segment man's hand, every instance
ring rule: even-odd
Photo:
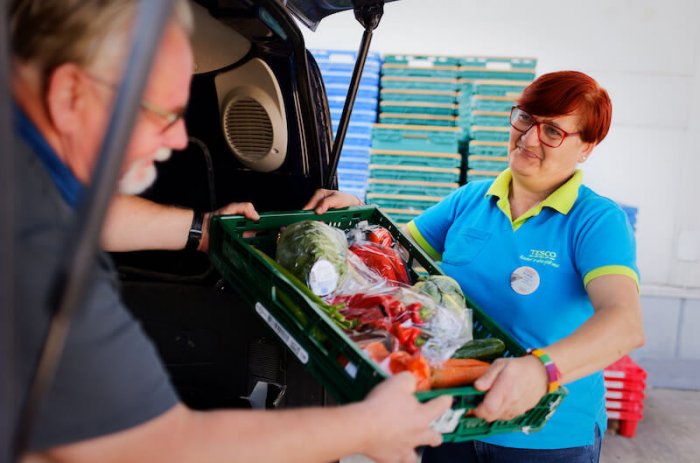
[[[197,251],[208,252],[209,238],[209,229],[211,218],[215,216],[224,215],[241,215],[251,220],[257,221],[261,218],[252,203],[248,202],[236,203],[234,202],[214,211],[206,213],[204,216],[202,231],[202,237]]]
[[[336,190],[318,189],[303,208],[305,210],[309,210],[313,209],[317,214],[322,214],[331,209],[336,209],[345,207],[362,205],[362,201],[358,198],[348,193],[341,192]]]
[[[546,371],[540,360],[530,354],[519,358],[501,359],[495,360],[489,369],[474,384],[475,388],[482,391],[488,391],[482,402],[475,410],[475,415],[490,422],[497,420],[510,420],[533,408],[546,393],[548,385],[548,379]]]
[[[431,423],[449,409],[452,401],[450,396],[441,396],[424,404],[419,403],[415,397],[415,379],[410,373],[404,372],[389,378],[377,386],[360,405],[363,409],[366,416],[363,421],[367,426],[375,429],[370,433],[365,452],[367,456],[380,463],[389,462],[414,463],[418,460],[414,448],[425,445],[436,446],[442,443],[442,435],[431,428]]]

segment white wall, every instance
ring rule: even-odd
[[[637,227],[638,259],[644,284],[700,288],[700,211],[697,174],[700,169],[700,3],[696,0],[591,0],[584,2],[492,0],[402,0],[385,6],[385,14],[374,36],[371,50],[383,53],[463,55],[529,56],[538,58],[538,74],[561,69],[576,69],[590,74],[608,89],[613,101],[614,115],[610,134],[583,167],[586,183],[599,193],[639,208]],[[363,32],[350,11],[326,18],[314,34],[304,28],[308,48],[357,49]]]

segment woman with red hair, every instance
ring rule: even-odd
[[[410,223],[407,229],[419,245],[442,263],[442,269],[459,282],[465,293],[524,347],[532,349],[530,355],[496,360],[474,386],[488,393],[474,412],[487,421],[511,419],[534,407],[545,394],[565,384],[569,394],[541,431],[532,434],[516,433],[496,435],[479,441],[445,445],[425,451],[422,462],[598,462],[601,436],[607,426],[602,369],[644,342],[638,290],[638,275],[634,236],[624,211],[612,201],[597,194],[582,184],[582,172],[576,167],[587,160],[596,145],[605,138],[611,122],[611,103],[606,91],[592,78],[580,72],[564,71],[543,75],[526,88],[510,114],[509,167],[494,180],[468,183]]]

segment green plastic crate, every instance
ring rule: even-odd
[[[473,56],[469,57],[464,57],[460,58],[459,65],[462,67],[472,67],[509,70],[514,69],[531,69],[536,68],[537,62],[537,58],[527,57],[514,57]]]
[[[506,70],[464,66],[459,68],[457,76],[460,78],[472,79],[507,80],[524,81],[531,82],[535,77],[535,70],[530,68],[528,69],[516,69]]]
[[[473,140],[469,142],[468,154],[473,155],[507,157],[509,153],[509,142],[505,141],[493,141]]]
[[[379,113],[379,123],[384,124],[409,125],[431,126],[442,127],[456,127],[457,116],[439,116],[427,114],[410,114],[388,113]]]
[[[480,170],[475,169],[471,169],[466,171],[466,178],[467,182],[479,180],[492,180],[496,178],[500,173],[500,171]]]
[[[530,82],[526,81],[492,80],[475,80],[471,83],[474,94],[499,96],[514,95],[518,95],[523,92],[524,88],[528,86]]]
[[[442,273],[423,250],[415,246],[401,231],[399,227],[375,207],[361,207],[327,212],[320,216],[308,211],[262,214],[258,223],[239,216],[222,216],[213,218],[211,227],[210,258],[225,279],[282,339],[310,373],[342,404],[363,399],[373,386],[386,378],[386,374],[335,325],[326,313],[321,300],[300,289],[291,282],[290,275],[272,260],[261,255],[256,249],[273,256],[279,228],[303,220],[321,220],[340,228],[349,228],[364,220],[386,227],[409,254],[408,264],[412,277],[417,275],[415,268],[422,268],[432,275]],[[443,435],[445,442],[456,442],[486,437],[490,435],[527,429],[531,432],[540,429],[567,393],[564,387],[556,392],[546,395],[535,408],[512,420],[489,423],[477,417],[462,415],[455,430]],[[524,349],[487,316],[478,306],[468,301],[473,313],[475,339],[496,336],[505,342],[507,348],[505,356],[519,356],[525,353]],[[418,400],[425,401],[440,395],[449,395],[454,398],[453,409],[466,411],[477,406],[485,394],[470,386],[417,393]]]
[[[372,149],[379,149],[454,153],[458,153],[458,142],[461,130],[455,127],[444,127],[420,125],[390,124],[374,124],[372,132]]]
[[[510,135],[510,126],[506,127],[484,126],[472,125],[469,129],[470,135],[473,140],[480,141],[503,142],[508,142]]]
[[[370,163],[374,164],[385,165],[436,167],[445,168],[460,168],[462,158],[460,154],[454,153],[440,153],[394,150],[380,150],[372,149],[370,152]]]
[[[454,91],[458,90],[458,80],[455,78],[418,77],[393,76],[382,76],[380,83],[381,89],[406,89],[436,91]]]
[[[471,104],[471,108],[474,110],[485,111],[510,112],[512,107],[515,106],[517,97],[513,95],[504,96],[484,95],[472,95]]]
[[[383,56],[383,63],[386,64],[411,65],[415,67],[444,66],[450,66],[454,67],[458,66],[462,63],[463,59],[458,57],[438,55],[424,55],[402,54],[388,54]]]
[[[457,66],[444,66],[438,65],[421,67],[423,66],[417,66],[397,64],[386,63],[382,65],[382,75],[387,76],[418,77],[454,78],[458,77],[460,71]]]
[[[385,115],[389,113],[410,114],[422,114],[442,116],[452,116],[456,115],[458,107],[457,103],[437,103],[410,101],[411,102],[391,101],[384,100],[380,102],[380,112],[384,113]]]
[[[436,103],[447,104],[456,104],[457,100],[457,91],[453,90],[438,90],[404,89],[396,89],[386,88],[381,90],[380,97],[381,101],[414,102]]]
[[[384,208],[380,208],[381,211],[386,214],[390,219],[399,224],[402,225],[406,224],[412,220],[413,220],[423,212],[421,211],[408,210],[400,209]],[[427,274],[424,271],[423,274]]]
[[[387,208],[412,210],[421,211],[425,210],[441,201],[445,197],[441,196],[411,195],[405,194],[374,193],[367,193],[366,199],[369,204],[374,204],[380,207]]]
[[[494,160],[495,157],[489,158],[485,156],[469,156],[467,160],[467,165],[468,169],[473,170],[493,171],[500,172],[508,167],[508,161]]]
[[[489,126],[510,127],[510,111],[485,111],[473,110],[468,120],[473,125]]]
[[[419,181],[393,180],[369,179],[367,189],[369,193],[389,194],[410,195],[421,195],[439,197],[444,197],[455,191],[460,186],[456,183],[429,182]]]
[[[388,165],[375,164],[369,164],[369,177],[378,179],[423,181],[453,183],[459,181],[461,171],[457,168],[427,167],[417,166]]]
[[[382,74],[387,76],[391,75],[419,77],[431,77],[452,78],[456,77],[459,71],[460,58],[445,56],[413,55],[388,55],[383,58]]]

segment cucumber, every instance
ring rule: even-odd
[[[468,358],[489,361],[502,356],[505,350],[505,344],[501,339],[495,338],[486,338],[482,339],[473,339],[462,346],[453,354],[452,358]]]

